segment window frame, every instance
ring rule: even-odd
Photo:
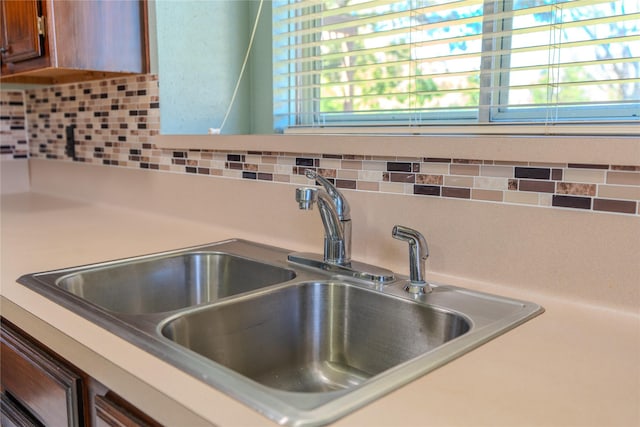
[[[312,133],[337,131],[345,133],[374,133],[378,130],[385,129],[384,133],[413,134],[427,134],[436,129],[438,133],[450,126],[456,133],[465,132],[484,134],[495,132],[487,127],[501,127],[515,133],[521,132],[526,128],[525,134],[583,134],[575,128],[582,123],[587,124],[591,134],[615,134],[620,135],[639,134],[633,126],[640,121],[627,118],[606,117],[602,120],[585,120],[585,117],[591,119],[602,118],[602,106],[559,107],[557,111],[569,110],[573,113],[580,111],[591,112],[575,121],[575,113],[561,119],[556,118],[552,123],[547,123],[550,108],[546,105],[538,107],[519,108],[500,107],[501,102],[492,103],[493,97],[505,97],[504,92],[509,90],[508,80],[510,71],[494,72],[496,58],[502,62],[497,69],[504,69],[505,61],[510,62],[510,54],[497,56],[486,52],[495,50],[496,43],[501,43],[499,51],[511,50],[504,48],[511,43],[511,37],[495,37],[495,33],[503,33],[510,25],[510,19],[500,19],[498,28],[490,29],[495,23],[490,14],[483,13],[482,26],[482,42],[479,97],[480,101],[477,107],[464,108],[459,110],[467,110],[465,115],[453,117],[456,113],[450,109],[437,111],[433,110],[426,112],[429,116],[433,112],[439,116],[435,119],[424,118],[425,112],[369,113],[346,112],[341,114],[332,113],[330,117],[325,116],[315,108],[308,113],[321,118],[306,124],[288,125],[281,130],[285,133],[304,133],[306,129],[315,129]],[[483,0],[483,9],[499,5],[504,6],[500,12],[492,8],[491,13],[504,12],[504,8],[512,7],[513,0],[499,2],[492,0]],[[640,101],[621,105],[614,111],[638,110]],[[319,87],[310,87],[305,90],[316,91],[315,96],[307,97],[310,105],[318,102]],[[289,116],[300,117],[298,113],[289,111]],[[308,78],[316,78],[320,75],[319,71]],[[607,104],[604,108],[611,112],[611,106]],[[289,91],[295,93],[296,89],[289,86]],[[274,121],[277,114],[274,104]],[[506,131],[494,129],[499,134]],[[521,121],[524,116],[529,121]],[[421,116],[419,122],[416,116]]]

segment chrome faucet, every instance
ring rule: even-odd
[[[314,203],[317,203],[325,231],[324,246],[324,261],[331,264],[342,265],[348,265],[351,261],[351,227],[350,208],[345,198],[332,183],[312,170],[306,168],[305,175],[311,179],[315,179],[324,189],[304,187],[296,189],[296,200],[299,204],[299,208],[303,210],[311,210]]]
[[[287,258],[291,262],[339,274],[384,284],[394,280],[394,274],[389,270],[351,260],[351,232],[352,228],[349,205],[343,194],[329,181],[312,170],[307,168],[304,173],[308,178],[313,179],[322,186],[322,188],[310,187],[297,188],[295,194],[300,210],[311,210],[314,204],[317,203],[325,231],[324,244],[324,255],[320,255],[308,253],[290,253]]]
[[[392,236],[396,239],[405,241],[409,243],[409,260],[410,280],[409,285],[404,289],[411,293],[416,294],[428,293],[432,291],[431,286],[424,280],[425,262],[429,255],[428,245],[423,235],[419,232],[413,229],[399,225],[395,225],[392,230]]]

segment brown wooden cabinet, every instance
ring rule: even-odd
[[[120,1],[100,0],[85,1],[67,0],[0,0],[0,46],[2,63],[0,82],[52,84],[111,77],[121,75],[149,72],[149,65],[147,17],[147,0],[124,0]]]
[[[6,322],[2,322],[0,339],[1,367],[1,388],[3,396],[3,400],[13,402],[17,409],[21,409],[25,417],[31,417],[38,420],[45,425],[58,426],[84,426],[84,400],[82,375],[72,369],[63,362],[57,359],[32,341],[20,331]]]
[[[2,51],[2,61],[8,63],[15,63],[39,57],[44,53],[43,42],[44,41],[42,27],[43,21],[40,4],[39,0],[9,1],[2,0],[0,7],[0,21],[2,24],[2,30],[0,33],[0,48]]]
[[[83,427],[94,426],[98,427],[109,426],[120,427],[147,426],[156,427],[161,425],[121,398],[94,379],[54,353],[3,318],[0,329],[0,382],[1,400],[0,423],[1,427],[18,426],[78,426]]]

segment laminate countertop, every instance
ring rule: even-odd
[[[336,426],[640,426],[640,313],[616,310],[603,306],[581,304],[549,295],[464,280],[451,284],[536,302],[545,308],[545,313],[436,370],[339,420]],[[168,425],[264,426],[273,423],[244,405],[15,282],[23,274],[91,263],[208,243],[236,237],[260,241],[237,230],[110,205],[73,200],[33,193],[2,196],[1,261],[2,314],[71,362],[153,417]],[[288,247],[286,242],[271,239],[262,243]]]

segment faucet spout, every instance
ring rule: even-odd
[[[295,196],[298,205],[301,210],[313,210],[313,204],[317,204],[324,228],[324,255],[308,253],[290,253],[287,259],[291,262],[319,269],[337,274],[345,275],[378,283],[386,283],[394,280],[394,275],[391,271],[378,267],[351,260],[351,233],[352,229],[349,206],[344,196],[330,181],[319,175],[313,170],[308,169],[304,172],[307,177],[316,181],[322,187],[301,187],[296,189]]]
[[[317,190],[313,188],[302,187],[296,189],[296,200],[299,205],[299,209],[304,210],[312,210],[314,204],[317,200]]]
[[[325,229],[325,236],[331,240],[344,239],[344,233],[341,222],[330,197],[324,191],[314,188],[303,187],[296,189],[296,200],[299,204],[300,210],[313,210],[313,203],[317,203],[322,221]]]
[[[338,265],[349,265],[351,261],[351,223],[349,206],[345,198],[334,185],[314,171],[307,169],[304,174],[311,179],[314,179],[322,185],[322,189],[305,187],[296,189],[296,199],[300,209],[311,210],[314,203],[317,203],[325,231],[324,252],[324,258],[325,262]]]
[[[344,195],[329,181],[313,170],[307,168],[304,172],[308,178],[316,180],[324,189],[331,198],[333,202],[336,211],[341,221],[350,220],[350,207]]]

